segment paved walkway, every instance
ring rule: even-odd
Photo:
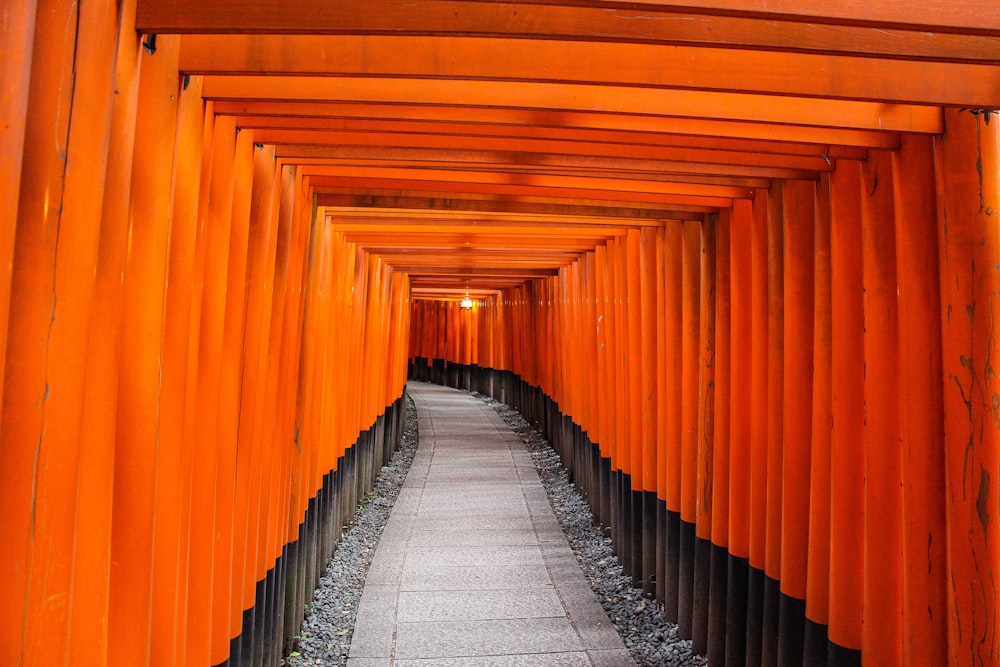
[[[489,406],[460,391],[411,381],[408,388],[417,408],[420,437],[419,448],[377,549],[361,600],[348,663],[350,667],[578,667],[588,666],[622,667],[635,665],[590,589],[558,525],[524,444]]]

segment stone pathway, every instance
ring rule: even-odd
[[[408,391],[417,409],[421,443],[389,519],[368,574],[358,611],[348,665],[352,667],[586,667],[627,667],[635,664],[586,582],[549,505],[529,455],[520,440],[491,408],[464,392],[422,383],[410,383]]]

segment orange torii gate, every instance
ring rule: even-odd
[[[68,0],[9,0],[0,7],[0,157],[0,369],[0,593],[0,663],[14,665],[277,665],[341,526],[396,441],[406,375],[484,391],[514,404],[544,429],[611,534],[626,570],[715,664],[998,665],[997,594],[1000,451],[993,323],[1000,280],[1000,116],[1000,13],[980,3],[719,0],[578,4],[452,0],[362,2],[190,0],[75,3]]]

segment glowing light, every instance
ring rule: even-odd
[[[473,308],[473,302],[467,295],[460,303],[460,307],[467,310]]]

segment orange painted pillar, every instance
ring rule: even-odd
[[[707,627],[707,657],[715,664],[725,664],[728,585],[728,560],[730,503],[730,446],[731,438],[730,423],[732,376],[731,332],[732,314],[731,231],[734,214],[732,208],[719,211],[716,228],[715,279],[715,344],[710,361],[714,366],[714,402],[711,412],[714,433],[712,442],[711,495],[708,502],[708,509],[711,513],[711,530],[709,536],[709,611]]]
[[[242,367],[245,341],[247,260],[254,150],[252,131],[243,129],[236,137],[229,251],[225,258],[220,258],[227,266],[225,320],[221,358],[221,374],[219,415],[219,481],[216,488],[217,520],[217,536],[220,522],[223,527],[221,545],[217,545],[216,556],[226,552],[216,584],[224,586],[228,592],[225,602],[216,606],[212,612],[228,618],[225,629],[217,630],[223,634],[227,656],[229,652],[229,640],[239,635],[242,624],[241,580],[244,574],[241,560],[233,555],[246,539],[246,533],[240,521],[247,513],[245,485],[238,459],[237,445],[240,419],[240,394],[243,388]]]
[[[105,621],[109,604],[112,508],[118,384],[118,354],[122,320],[123,279],[129,226],[128,212],[136,118],[140,37],[133,29],[134,3],[122,3],[114,84],[118,93],[113,99],[105,186],[102,195],[102,219],[95,279],[94,303],[89,326],[86,379],[81,432],[88,435],[79,443],[79,473],[77,481],[74,556],[69,664],[102,666],[106,664],[109,642]]]
[[[784,354],[782,399],[783,411],[781,470],[780,592],[778,660],[781,665],[801,661],[803,650],[810,514],[810,481],[811,451],[814,338],[815,232],[815,184],[810,181],[789,180],[783,183],[783,296]]]
[[[684,221],[681,260],[682,267],[681,418],[681,475],[680,510],[681,516],[679,582],[678,631],[682,637],[693,637],[694,593],[695,527],[697,517],[698,416],[700,363],[699,346],[700,342],[701,230],[703,223],[696,221]]]
[[[814,248],[814,289],[812,415],[809,487],[808,552],[803,656],[805,664],[824,665],[827,656],[826,627],[829,622],[829,564],[831,493],[830,476],[830,454],[832,411],[832,322],[830,241],[831,231],[830,177],[824,173],[817,184]]]
[[[204,292],[206,264],[206,235],[204,226],[207,214],[213,152],[211,148],[215,123],[212,103],[207,103],[202,117],[200,152],[200,170],[185,170],[175,187],[175,198],[181,194],[181,187],[198,194],[193,202],[189,197],[174,213],[184,220],[194,216],[197,221],[190,290],[189,344],[186,368],[186,383],[183,446],[187,457],[184,461],[184,487],[182,501],[188,509],[187,524],[185,533],[188,555],[184,581],[187,591],[187,606],[184,621],[185,629],[178,632],[185,638],[185,650],[188,663],[208,661],[208,632],[211,598],[204,594],[211,582],[206,576],[205,561],[211,557],[209,537],[214,527],[207,524],[204,513],[194,513],[193,507],[209,507],[205,480],[214,464],[214,451],[200,451],[200,445],[205,441],[201,421],[203,408],[200,403],[202,361],[201,356],[202,304]],[[181,123],[195,122],[186,118],[188,111],[183,104],[179,110]],[[178,141],[178,149],[185,145],[185,141]],[[184,159],[179,153],[178,160]]]
[[[695,534],[693,558],[694,588],[692,634],[692,648],[703,655],[708,649],[708,630],[711,552],[711,543],[713,527],[713,495],[716,431],[716,353],[717,349],[716,330],[717,280],[716,276],[718,225],[718,215],[709,215],[700,226],[699,307],[699,328],[698,345],[699,365],[695,468]]]
[[[662,274],[657,269],[657,253],[661,246],[658,236],[658,229],[650,227],[641,231],[641,252],[639,265],[641,300],[641,401],[642,441],[641,445],[642,501],[643,591],[648,597],[656,594],[657,530],[657,449],[659,442],[659,426],[657,383],[658,359],[657,355],[658,333],[658,319],[662,323],[661,303],[658,299],[658,287]]]
[[[0,137],[0,161],[5,167],[0,176],[0,200],[6,203],[0,215],[0,378],[4,377],[12,267],[20,187],[28,101],[31,80],[32,48],[38,0],[12,0],[0,6],[0,62],[5,63],[5,75],[0,87],[0,118],[4,118],[4,132]],[[0,382],[0,406],[3,398],[3,382]],[[14,641],[6,642],[0,639],[0,644],[14,645]],[[1,570],[3,578],[9,573]]]
[[[116,47],[115,10],[107,6],[76,7],[75,3],[54,1],[30,7],[18,1],[0,11],[0,20],[27,20],[26,26],[0,26],[0,34],[14,40],[0,49],[22,47],[26,50],[11,57],[12,69],[0,84],[2,113],[21,113],[18,117],[5,116],[1,151],[13,158],[0,177],[0,189],[8,195],[0,237],[0,327],[0,353],[4,353],[0,449],[0,482],[5,498],[0,515],[0,582],[6,597],[0,617],[0,660],[30,665],[67,661],[72,608],[70,594],[74,573],[75,510],[86,375],[87,334],[91,320],[108,147],[113,83],[109,71]],[[89,44],[76,44],[77,28],[100,32]],[[105,608],[81,610],[92,618]],[[99,625],[89,624],[90,631],[103,632]],[[96,542],[90,547],[97,552],[104,546]]]
[[[201,290],[193,317],[197,318],[198,352],[196,421],[202,444],[194,469],[191,503],[198,510],[192,517],[189,552],[189,600],[188,631],[189,660],[195,664],[209,660],[214,664],[225,658],[226,651],[214,639],[220,618],[214,599],[221,584],[216,581],[216,492],[219,458],[218,446],[219,400],[221,377],[221,354],[225,317],[225,293],[227,282],[229,235],[232,200],[232,165],[235,141],[235,128],[232,118],[215,118],[212,139],[203,149],[212,156],[207,181],[203,183],[201,198],[204,202],[205,221],[197,250],[200,267],[196,268]]]
[[[242,557],[246,570],[243,580],[242,597],[244,610],[254,605],[263,612],[265,602],[263,585],[269,565],[261,539],[266,530],[265,484],[266,472],[264,467],[266,423],[264,419],[267,401],[267,366],[271,319],[277,224],[277,186],[280,175],[276,168],[273,146],[255,151],[248,244],[248,285],[246,335],[243,377],[245,388],[241,397],[239,442],[238,451],[247,451],[247,510],[244,517],[236,517],[245,524],[246,537],[243,545],[236,545],[236,558]],[[254,636],[255,643],[262,644],[263,637]]]
[[[996,271],[1000,253],[997,219],[1000,201],[1000,122],[995,114],[988,126],[984,115],[951,109],[945,111],[945,132],[935,145],[941,277],[942,356],[946,490],[948,613],[948,665],[1000,665],[997,591],[1000,562],[1000,530],[997,523],[998,491],[1000,463],[1000,427],[996,424],[999,384],[991,362],[998,356],[994,327],[998,317],[1000,278]]]
[[[157,455],[154,540],[157,550],[153,565],[150,665],[184,664],[186,659],[188,553],[191,518],[189,486],[197,453],[191,441],[184,439],[185,412],[188,407],[188,370],[190,346],[191,308],[194,280],[203,132],[203,102],[201,98],[201,77],[196,77],[185,90],[180,90],[175,148],[167,285],[164,307],[163,342]]]
[[[164,305],[169,247],[172,159],[162,156],[173,156],[179,82],[176,72],[180,38],[161,38],[155,56],[144,54],[141,62],[135,150],[132,167],[129,244],[124,277],[123,318],[120,357],[112,539],[111,599],[109,630],[113,643],[109,651],[109,665],[145,665],[150,661],[155,520],[155,482],[158,462],[156,449],[150,445],[158,439]]]
[[[834,660],[860,659],[863,579],[864,521],[864,313],[862,300],[861,203],[861,164],[855,161],[841,160],[831,178],[831,288],[832,320],[831,324],[832,414],[830,487],[832,491],[830,524],[829,603],[829,649]]]
[[[902,135],[900,149],[892,154],[894,197],[895,243],[897,275],[900,428],[902,481],[902,614],[903,664],[947,664],[947,643],[940,640],[941,619],[947,616],[946,508],[944,430],[942,402],[941,331],[937,325],[942,301],[939,278],[933,140],[929,137]]]
[[[664,339],[663,372],[666,382],[662,405],[667,417],[665,437],[662,447],[663,456],[661,460],[665,472],[666,486],[665,497],[667,510],[664,612],[668,621],[678,622],[679,607],[680,544],[682,489],[681,480],[682,444],[682,376],[683,266],[682,261],[684,228],[682,223],[668,223],[664,231],[664,304],[666,327],[662,334]]]
[[[751,485],[751,426],[754,382],[752,347],[753,335],[753,260],[752,245],[754,216],[750,200],[736,200],[733,205],[730,229],[730,300],[731,400],[729,406],[729,440],[728,549],[725,665],[745,665],[748,585],[750,549]]]
[[[764,575],[766,560],[767,501],[768,477],[769,353],[769,257],[768,192],[759,190],[753,201],[750,240],[751,265],[750,308],[750,357],[751,375],[749,396],[750,406],[749,472],[750,478],[749,515],[749,572],[747,595],[746,661],[752,665],[761,661],[761,641],[763,629]]]
[[[898,334],[892,167],[891,155],[885,151],[871,151],[863,169],[862,188],[862,228],[865,332],[864,340],[865,378],[865,529],[863,651],[864,658],[885,665],[902,665],[902,639],[901,635],[902,591],[900,576],[902,561],[901,457],[899,443],[899,377]]]

